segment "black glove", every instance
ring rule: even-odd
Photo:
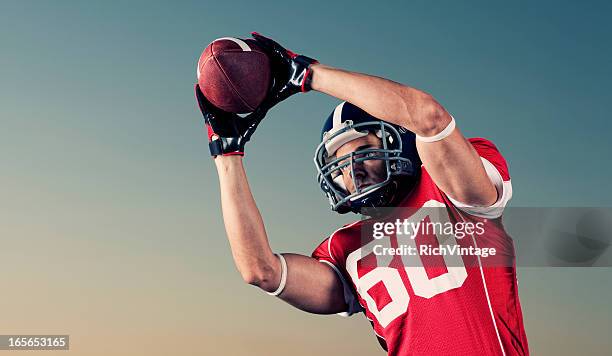
[[[210,152],[212,156],[223,155],[244,155],[244,147],[254,132],[258,125],[265,116],[269,108],[269,105],[262,105],[246,117],[240,117],[238,114],[226,112],[217,108],[208,101],[201,91],[197,83],[195,86],[195,94],[200,110],[203,114],[208,132],[209,146]]]
[[[195,95],[204,118],[208,130],[209,148],[212,156],[223,155],[244,155],[244,147],[269,109],[281,101],[298,92],[306,92],[311,89],[310,84],[312,73],[309,66],[319,62],[311,58],[296,54],[284,48],[274,41],[255,32],[251,34],[271,60],[273,84],[263,102],[251,113],[245,117],[241,117],[237,114],[226,112],[212,105],[205,97],[201,91],[198,84],[195,85]]]
[[[271,107],[290,96],[299,92],[306,92],[312,89],[310,85],[312,77],[311,65],[319,62],[317,60],[298,54],[286,49],[273,40],[263,36],[256,32],[252,32],[252,36],[267,54],[271,61],[272,69],[272,75],[274,79],[274,84],[270,92],[266,101],[267,105]]]

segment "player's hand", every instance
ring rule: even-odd
[[[223,155],[244,155],[244,147],[267,112],[268,108],[262,105],[246,117],[240,117],[238,114],[226,112],[212,105],[205,97],[201,91],[197,83],[195,86],[195,95],[201,112],[202,112],[208,132],[209,146],[210,152],[212,156]]]
[[[297,54],[285,48],[273,40],[253,31],[252,36],[258,43],[270,58],[272,65],[272,75],[274,79],[274,83],[263,105],[272,106],[294,94],[311,90],[310,84],[312,73],[310,66],[319,62],[309,57]]]

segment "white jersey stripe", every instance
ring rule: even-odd
[[[496,334],[502,354],[504,356],[506,355],[501,339],[496,321],[495,320],[494,313],[492,307],[488,290],[480,257],[481,256],[477,255],[481,277],[483,283],[485,294],[487,301],[491,317]],[[478,248],[476,241],[473,234],[470,235],[474,244],[474,247]],[[464,223],[466,222],[461,213],[459,215]]]

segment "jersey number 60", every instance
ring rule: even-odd
[[[400,275],[399,270],[388,266],[392,256],[376,255],[377,267],[359,278],[357,270],[358,261],[365,257],[363,251],[371,252],[376,244],[385,248],[392,248],[389,237],[381,239],[374,240],[361,248],[354,251],[347,257],[346,268],[357,288],[357,292],[367,302],[367,308],[376,318],[379,324],[384,328],[392,321],[401,315],[407,312],[410,299],[408,291]],[[419,256],[401,255],[405,271],[415,294],[421,297],[429,298],[455,288],[461,287],[467,276],[467,271],[460,255],[447,255],[443,256],[448,272],[433,278],[429,278]],[[450,221],[445,205],[431,199],[418,211],[410,217],[410,221],[416,223],[424,221],[428,215],[431,221],[445,223]],[[384,284],[391,301],[379,310],[375,301],[367,291],[380,282]],[[398,246],[413,246],[416,250],[415,240],[409,236],[403,235],[397,235]],[[457,244],[455,235],[436,235],[439,243],[448,245]]]

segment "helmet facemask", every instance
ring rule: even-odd
[[[350,120],[346,120],[339,129],[324,133],[322,142],[317,148],[314,160],[318,171],[317,179],[323,190],[329,199],[332,210],[342,213],[350,211],[360,213],[362,208],[387,206],[391,201],[396,191],[396,178],[400,176],[413,176],[416,172],[410,159],[401,156],[402,152],[402,139],[397,129],[384,121],[369,121],[355,124]],[[383,160],[385,173],[382,181],[361,188],[356,182],[355,165],[369,160]],[[372,148],[360,149],[336,158],[337,149],[349,141],[366,136],[371,132],[381,139],[382,148]],[[350,176],[353,181],[354,191],[351,193],[344,184],[342,171],[350,168]]]

